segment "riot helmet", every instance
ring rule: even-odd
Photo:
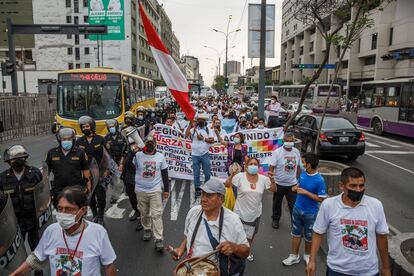
[[[134,125],[135,116],[133,112],[129,111],[128,111],[124,113],[124,119],[125,125],[129,126]]]
[[[78,121],[80,127],[82,132],[87,136],[89,136],[93,133],[96,132],[96,125],[95,121],[92,117],[88,116],[81,116]],[[83,128],[84,125],[88,125],[90,126],[90,130],[86,129],[85,131]]]
[[[106,125],[108,130],[111,134],[115,134],[117,132],[118,128],[118,121],[114,119],[108,119],[110,120],[106,120]]]
[[[76,137],[76,133],[74,129],[67,127],[66,127],[59,129],[59,130],[56,135],[60,147],[67,151],[71,150],[73,146],[75,143]]]
[[[8,162],[15,159],[22,158],[28,158],[29,156],[29,155],[25,148],[21,145],[17,144],[10,147],[4,151],[4,162]]]

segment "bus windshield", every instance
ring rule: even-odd
[[[319,86],[318,89],[318,96],[328,96],[329,86],[329,85],[327,86]],[[331,91],[330,94],[331,97],[339,97],[339,87],[337,86],[333,86]]]
[[[63,82],[58,85],[58,115],[67,118],[78,118],[84,115],[88,115],[97,120],[103,120],[118,117],[122,111],[121,85],[117,82],[84,82],[80,83],[66,82],[68,83]]]

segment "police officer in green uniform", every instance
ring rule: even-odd
[[[119,131],[118,124],[117,120],[113,119],[106,120],[106,125],[108,130],[108,134],[104,137],[105,143],[105,147],[109,154],[112,159],[113,159],[119,168],[122,163],[123,156],[126,150],[126,142],[124,138]],[[123,191],[123,184],[121,183],[120,174],[119,170],[114,171],[116,172],[111,171],[112,175],[112,182],[113,192],[111,196],[111,200],[110,203],[113,204],[116,202]]]
[[[84,135],[76,140],[76,144],[79,148],[84,149],[88,157],[90,163],[92,159],[95,159],[100,168],[101,169],[105,170],[99,174],[104,177],[100,179],[97,186],[92,193],[90,201],[90,205],[93,215],[93,221],[102,225],[104,225],[104,214],[106,203],[106,185],[103,180],[109,176],[109,170],[106,168],[102,168],[101,160],[103,160],[104,154],[105,141],[103,137],[96,134],[96,124],[94,119],[89,116],[83,116],[79,118],[78,122],[82,132]]]
[[[42,181],[42,175],[39,169],[35,167],[27,165],[26,161],[29,156],[25,148],[21,145],[14,145],[6,150],[4,153],[4,160],[11,167],[0,174],[0,189],[5,195],[9,195],[12,201],[14,210],[16,215],[21,232],[24,238],[28,232],[28,242],[32,251],[35,249],[40,239],[38,231],[38,226],[35,208],[34,190],[36,185]]]
[[[65,187],[78,185],[85,188],[86,193],[91,191],[91,178],[89,169],[88,158],[84,150],[76,146],[75,145],[76,136],[75,131],[71,128],[60,128],[56,135],[59,146],[48,151],[45,162],[48,165],[49,173],[53,173],[55,179],[51,182],[52,186],[52,196],[55,200],[58,195]],[[57,203],[54,199],[53,203],[56,209]]]

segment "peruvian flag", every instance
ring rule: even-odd
[[[168,88],[186,116],[189,120],[193,120],[196,112],[189,101],[188,90],[189,90],[187,80],[164,45],[146,14],[140,0],[139,2],[139,10],[147,38],[149,44],[154,58],[162,76],[167,85]]]

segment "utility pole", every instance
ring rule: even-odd
[[[242,72],[244,76],[245,73],[245,56],[242,56],[242,63],[243,67]]]
[[[265,90],[264,92],[265,84],[265,72],[266,50],[266,0],[262,0],[261,3],[261,17],[260,40],[260,56],[259,79],[259,98],[258,107],[259,117],[264,117],[264,102]]]
[[[9,60],[15,67],[16,69],[16,65],[15,46],[13,32],[13,26],[11,18],[7,18],[7,31],[8,35],[9,55]],[[14,71],[11,75],[11,79],[12,95],[14,96],[18,96],[18,90],[17,73],[15,69]]]
[[[21,53],[22,65],[21,67],[23,75],[24,94],[27,95],[26,81],[25,68],[25,54],[24,49],[25,48],[21,47]]]
[[[98,63],[98,67],[100,67],[100,47],[99,40],[99,36],[97,36],[97,53]]]

